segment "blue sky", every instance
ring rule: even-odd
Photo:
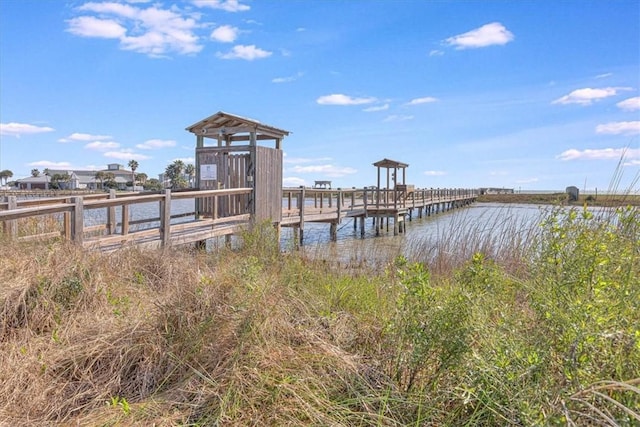
[[[562,190],[571,184],[586,190],[605,190],[611,185],[618,163],[624,164],[617,189],[639,191],[634,181],[640,171],[640,1],[589,1],[265,0],[117,1],[39,0],[0,0],[0,169],[12,170],[14,179],[29,176],[32,169],[102,169],[107,164],[138,160],[139,170],[153,178],[175,159],[193,163],[195,139],[185,128],[221,110],[293,132],[284,141],[286,186],[312,185],[314,180],[332,180],[334,187],[359,187],[376,184],[376,170],[371,164],[386,157],[408,163],[407,182],[420,187],[504,187],[525,190]]]

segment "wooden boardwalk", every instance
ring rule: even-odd
[[[6,239],[35,240],[63,238],[90,249],[109,251],[128,246],[137,245],[171,246],[187,244],[200,244],[208,239],[238,234],[249,227],[252,221],[251,208],[248,201],[253,188],[233,188],[235,189],[183,191],[147,194],[141,193],[110,193],[77,195],[43,198],[21,198],[11,195],[0,199],[0,220],[2,227],[0,234]],[[359,222],[362,237],[366,219],[371,219],[378,235],[392,225],[394,234],[404,233],[407,220],[469,204],[477,197],[477,190],[449,189],[423,189],[400,194],[394,191],[367,189],[331,190],[302,188],[284,188],[281,217],[271,220],[276,227],[293,227],[302,243],[305,223],[315,222],[328,224],[331,238],[336,239],[337,227],[345,218],[354,218],[354,229]],[[193,200],[195,206],[234,206],[233,210],[224,212],[214,208],[212,216],[204,217],[193,212],[171,213],[171,202],[176,200]],[[141,219],[132,219],[131,212],[144,203],[152,213]],[[85,224],[90,211],[102,211],[96,216],[103,219],[99,224]]]

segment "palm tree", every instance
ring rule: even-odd
[[[195,175],[195,166],[192,164],[187,164],[185,167],[185,172],[189,177],[189,187],[193,188],[193,178]]]
[[[145,184],[148,178],[148,175],[145,173],[139,173],[137,174],[136,175],[136,180],[142,184],[143,185]]]
[[[132,190],[135,191],[135,172],[139,165],[137,161],[132,159],[128,162],[128,166],[129,166],[132,172]]]
[[[13,176],[13,172],[9,170],[3,170],[1,171],[0,172],[0,185],[2,185],[2,182],[4,179],[5,183],[5,184],[9,181],[7,180]]]
[[[36,168],[31,170],[31,176],[34,177],[38,177],[40,175],[40,171]]]
[[[106,177],[106,173],[103,171],[97,171],[95,174],[94,178],[99,181],[100,181],[100,188],[103,189],[104,189],[104,181]]]
[[[171,187],[174,189],[180,188],[184,188],[187,183],[182,175],[185,168],[185,163],[181,160],[176,160],[168,166],[165,171],[166,177],[170,179],[171,183]]]

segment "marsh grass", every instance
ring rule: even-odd
[[[587,210],[548,210],[539,222],[518,224],[508,210],[461,232],[460,223],[440,232],[438,239],[421,242],[373,269],[364,264],[344,271],[342,266],[294,253],[281,254],[274,229],[262,226],[242,235],[240,251],[222,247],[209,253],[187,250],[124,250],[110,254],[88,252],[62,242],[39,244],[3,242],[0,278],[0,425],[322,425],[345,426],[469,425],[637,425],[640,409],[640,213],[635,208],[593,213]]]

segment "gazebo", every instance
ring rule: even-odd
[[[245,213],[251,214],[253,219],[260,221],[269,219],[278,225],[281,220],[283,156],[281,147],[284,137],[290,135],[288,131],[264,124],[256,120],[220,111],[186,128],[186,130],[196,135],[196,181],[200,190],[217,189],[252,188],[252,193],[248,196],[231,196],[227,202],[215,207],[206,203],[196,207],[198,214],[217,217]],[[275,147],[257,145],[266,141],[275,141]],[[215,145],[206,145],[205,141],[214,140]]]
[[[406,178],[406,169],[409,165],[405,163],[385,158],[372,164],[377,167],[377,207],[380,207],[381,201],[385,205],[392,203],[396,205],[399,198],[398,196],[406,193],[408,188],[405,182]],[[386,169],[386,184],[384,193],[382,193],[381,186],[381,173],[382,169]],[[401,177],[397,176],[401,171]]]

